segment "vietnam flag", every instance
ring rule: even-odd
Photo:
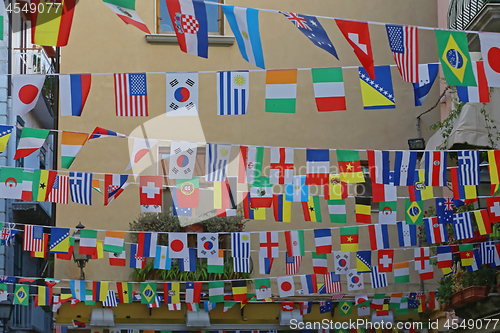
[[[340,228],[340,235],[341,251],[344,252],[357,252],[358,250],[358,245],[359,231],[357,226],[352,226],[350,227],[346,227]]]
[[[472,265],[474,260],[473,251],[473,244],[461,244],[460,246],[459,244],[460,255],[462,266],[470,266]]]
[[[340,171],[340,176],[341,180],[347,183],[362,183],[365,181],[360,162],[359,153],[358,151],[350,150],[337,150],[337,158]]]
[[[32,43],[35,44],[45,46],[66,46],[69,38],[73,17],[76,0],[32,0],[30,4],[35,4],[36,8],[43,8],[43,10],[38,10],[31,13],[32,31]]]

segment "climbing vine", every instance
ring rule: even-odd
[[[452,95],[452,103],[455,107],[449,111],[448,117],[442,121],[438,121],[438,122],[430,126],[430,130],[439,130],[443,138],[443,141],[441,145],[436,148],[440,150],[445,150],[447,146],[449,137],[452,133],[454,125],[454,121],[459,117],[463,108],[467,103],[465,102],[459,102],[457,97],[454,95]],[[490,147],[495,148],[497,147],[497,141],[500,141],[500,133],[498,129],[490,115],[486,112],[485,105],[487,104],[483,103],[479,111],[483,116],[486,124],[485,127],[487,131],[488,135],[487,135]],[[451,90],[451,92],[456,92],[456,89],[449,86],[446,88]]]

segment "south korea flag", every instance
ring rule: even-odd
[[[198,73],[166,73],[166,116],[198,116]]]

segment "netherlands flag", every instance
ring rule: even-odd
[[[175,27],[175,31],[181,51],[191,54],[206,58],[208,58],[208,30],[207,15],[204,1],[176,0],[168,0],[167,5],[168,11],[172,22],[172,26]]]
[[[59,83],[61,111],[61,116],[81,116],[87,98],[91,87],[91,74],[64,74],[59,76]]]

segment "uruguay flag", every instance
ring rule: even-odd
[[[83,109],[91,87],[91,74],[64,74],[59,76],[59,83],[61,111],[61,116],[81,116]]]
[[[257,9],[237,7],[225,5],[222,6],[223,11],[236,39],[239,48],[243,58],[247,61],[258,67],[265,69],[263,54],[259,30],[258,11]]]
[[[419,73],[419,82],[413,84],[414,93],[415,101],[415,106],[421,106],[424,102],[425,99],[429,93],[432,86],[437,76],[439,68],[439,64],[420,64],[418,69]]]
[[[181,51],[191,54],[206,58],[208,58],[208,30],[207,15],[204,1],[182,0],[167,0],[167,7],[177,38]]]

